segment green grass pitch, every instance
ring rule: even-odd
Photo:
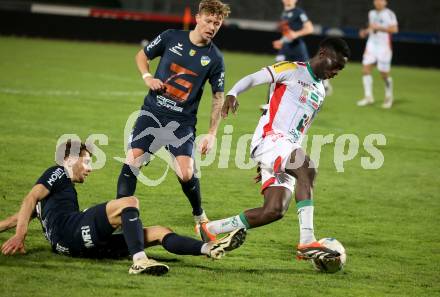
[[[52,254],[43,237],[37,220],[31,223],[27,241],[27,255],[10,257],[0,256],[0,296],[304,296],[440,296],[440,204],[439,200],[440,120],[440,74],[439,70],[399,67],[393,67],[396,103],[390,111],[379,108],[383,97],[383,85],[376,72],[374,78],[376,105],[359,109],[355,103],[362,96],[361,66],[352,62],[333,82],[335,92],[326,102],[309,132],[309,136],[334,134],[335,139],[344,134],[356,134],[360,141],[360,152],[351,160],[344,163],[344,172],[337,172],[333,162],[334,142],[323,146],[315,192],[315,228],[317,237],[336,237],[347,248],[348,260],[344,271],[333,275],[316,273],[309,263],[295,261],[294,248],[298,239],[298,224],[294,204],[282,220],[267,226],[249,231],[246,243],[220,261],[213,262],[203,257],[179,256],[169,254],[159,246],[146,250],[149,255],[168,264],[172,269],[166,277],[129,276],[127,272],[131,262],[127,260],[107,261],[73,259]],[[0,218],[6,217],[17,210],[22,199],[45,168],[53,163],[53,152],[58,136],[67,133],[77,134],[83,139],[92,134],[108,135],[108,145],[100,145],[107,158],[105,166],[92,174],[84,185],[77,186],[81,208],[114,198],[121,164],[113,158],[123,156],[123,129],[128,116],[140,107],[146,89],[135,66],[134,57],[140,46],[105,43],[89,43],[1,37],[0,45]],[[212,166],[202,168],[201,182],[204,206],[211,219],[234,215],[247,208],[259,206],[262,202],[258,187],[251,182],[255,171],[237,169],[234,161],[236,142],[242,134],[252,134],[259,117],[258,105],[265,101],[266,87],[260,87],[243,94],[239,99],[241,104],[238,116],[223,121],[219,129],[219,144],[225,124],[234,126],[232,148],[228,169],[218,168],[219,150]],[[194,236],[191,209],[174,176],[169,173],[165,182],[155,188],[138,184],[137,196],[141,199],[141,216],[145,225],[165,225],[184,235]],[[227,90],[241,77],[273,62],[273,56],[234,53],[226,52],[225,57],[227,68]],[[361,145],[366,135],[381,132],[387,139],[386,146],[378,146],[384,155],[384,164],[379,170],[364,170],[361,165],[361,157],[370,156]],[[199,134],[207,132],[210,110],[210,88],[208,84],[200,107],[197,128]],[[166,164],[157,158],[143,172],[151,177],[159,177]],[[8,239],[14,232],[0,233],[0,243]]]

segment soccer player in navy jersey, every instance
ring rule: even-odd
[[[136,55],[136,63],[145,84],[149,89],[134,127],[129,142],[125,163],[122,168],[117,185],[117,198],[121,197],[132,196],[136,190],[137,178],[141,166],[148,163],[152,155],[162,147],[166,148],[172,156],[176,173],[182,188],[192,207],[192,212],[196,223],[209,221],[201,205],[200,181],[194,174],[194,162],[193,153],[197,110],[202,96],[205,83],[207,79],[211,85],[212,93],[212,108],[208,133],[202,140],[199,146],[199,151],[204,155],[212,148],[221,118],[221,108],[224,101],[224,90],[225,68],[222,54],[212,41],[230,11],[230,7],[218,0],[202,0],[199,5],[199,10],[196,16],[196,26],[192,31],[170,30],[164,31]],[[161,57],[156,71],[154,75],[150,73],[150,61],[159,56]]]
[[[296,7],[297,0],[282,0],[284,6],[284,10],[282,14],[280,27],[282,35],[283,35],[281,39],[273,41],[273,48],[279,50],[276,60],[278,62],[287,60],[288,61],[308,62],[309,56],[306,45],[302,38],[303,37],[313,33],[314,28],[312,23],[303,9]]]
[[[313,23],[309,18],[304,10],[296,6],[298,0],[282,0],[284,8],[281,18],[280,28],[282,35],[281,39],[273,41],[273,48],[279,51],[276,57],[276,62],[284,61],[301,62],[308,62],[309,58],[308,49],[302,37],[312,34],[314,31]],[[323,80],[323,82],[327,96],[331,95],[333,88],[328,80]]]
[[[167,265],[154,261],[146,256],[144,249],[149,246],[160,244],[168,251],[176,254],[189,255],[206,255],[214,259],[220,259],[225,252],[236,248],[242,244],[245,238],[245,230],[235,232],[212,244],[205,244],[201,241],[175,234],[170,229],[160,226],[143,228],[139,215],[139,203],[135,196],[125,197],[96,205],[81,212],[79,209],[77,193],[73,183],[83,183],[91,171],[91,154],[85,145],[74,141],[69,141],[57,147],[57,163],[62,165],[49,167],[39,179],[24,199],[18,213],[0,222],[0,232],[16,226],[16,233],[1,246],[2,253],[8,255],[25,252],[25,241],[29,221],[36,216],[41,223],[45,237],[49,242],[54,252],[75,257],[100,258],[111,258],[132,255],[133,263],[129,270],[129,274],[138,274],[142,273],[160,275],[167,273],[169,269]],[[122,227],[122,233],[113,234],[117,227]]]

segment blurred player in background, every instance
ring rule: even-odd
[[[145,84],[149,89],[139,116],[133,129],[125,162],[120,173],[117,186],[117,198],[131,196],[135,193],[138,175],[141,166],[149,162],[152,154],[156,153],[161,147],[165,147],[170,153],[173,159],[175,170],[183,191],[189,200],[196,225],[208,219],[201,205],[201,196],[199,179],[194,175],[194,166],[193,151],[195,135],[196,116],[206,80],[211,84],[212,94],[212,109],[208,134],[202,139],[199,149],[202,154],[206,154],[212,148],[221,118],[221,108],[224,101],[224,90],[225,68],[222,54],[212,41],[230,11],[229,6],[218,0],[202,0],[199,5],[199,10],[196,16],[196,26],[192,31],[170,30],[164,31],[136,55],[136,63]],[[154,76],[150,72],[150,60],[161,57]],[[153,129],[156,129],[156,135],[148,134]]]
[[[309,59],[308,51],[305,43],[302,38],[313,33],[314,29],[313,25],[306,14],[305,11],[300,8],[296,7],[297,0],[282,0],[284,6],[284,10],[281,17],[280,29],[282,34],[282,38],[278,40],[273,41],[273,47],[279,51],[276,57],[276,62],[285,61],[292,61],[307,62]]]
[[[396,16],[393,11],[387,8],[387,0],[373,0],[375,9],[370,11],[368,15],[369,23],[368,27],[359,32],[360,38],[368,38],[363,57],[363,74],[364,98],[357,102],[357,106],[366,106],[374,103],[373,90],[373,79],[371,73],[374,65],[376,64],[381,76],[385,83],[385,98],[382,107],[387,109],[392,107],[393,101],[393,81],[390,74],[392,55],[392,34],[398,32],[398,24]]]
[[[282,218],[289,206],[294,188],[300,229],[300,236],[297,248],[297,256],[300,260],[322,257],[333,259],[339,256],[321,245],[315,238],[313,224],[313,190],[316,173],[315,167],[313,163],[301,147],[301,141],[324,102],[325,93],[322,80],[333,78],[344,68],[350,54],[350,50],[344,40],[337,38],[329,38],[322,41],[316,55],[307,63],[283,61],[265,68],[238,81],[229,92],[222,110],[222,116],[226,117],[231,109],[234,114],[238,107],[237,96],[250,88],[258,85],[272,83],[276,87],[270,95],[269,108],[261,117],[251,143],[251,157],[258,163],[261,170],[258,180],[262,182],[261,192],[264,196],[264,202],[263,206],[245,211],[233,217],[201,224],[200,231],[204,241],[215,240],[215,235],[242,228],[250,229],[269,224]]]
[[[308,17],[304,10],[296,6],[298,0],[282,0],[284,6],[284,10],[281,16],[280,28],[282,36],[281,39],[273,41],[273,48],[279,51],[275,59],[276,62],[285,61],[290,61],[307,62],[309,59],[308,49],[302,37],[312,34],[314,31],[313,23]],[[323,81],[326,92],[326,95],[331,95],[332,91],[332,87],[328,80]]]
[[[225,252],[236,248],[242,244],[246,235],[244,230],[227,235],[223,239],[209,244],[187,237],[177,235],[168,228],[160,226],[143,228],[139,213],[139,202],[134,196],[109,201],[89,208],[80,212],[77,194],[73,183],[83,183],[91,171],[91,153],[83,143],[68,141],[57,148],[57,163],[62,165],[49,167],[39,179],[24,199],[19,212],[0,222],[0,232],[7,230],[16,226],[16,233],[1,246],[2,254],[11,255],[17,252],[25,254],[25,239],[27,234],[29,221],[37,216],[42,226],[44,234],[55,253],[77,257],[94,258],[113,258],[131,255],[133,259],[133,264],[129,270],[129,274],[138,274],[142,273],[160,275],[167,273],[169,269],[167,265],[160,263],[148,258],[143,249],[147,247],[160,244],[168,251],[176,254],[191,255],[206,255],[214,259],[220,259]],[[122,233],[114,233],[115,229],[122,226]]]

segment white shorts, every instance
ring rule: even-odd
[[[392,50],[388,45],[384,46],[375,46],[367,43],[363,56],[362,64],[365,65],[377,64],[377,67],[380,72],[390,72],[391,66],[392,54]]]
[[[261,169],[262,183],[261,192],[263,192],[267,187],[278,186],[284,187],[288,189],[293,193],[295,184],[295,178],[292,176],[284,172],[287,163],[292,152],[297,148],[301,148],[300,144],[293,142],[293,140],[281,134],[270,134],[265,137],[258,143],[251,148],[251,156],[259,165]]]

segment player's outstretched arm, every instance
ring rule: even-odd
[[[287,36],[288,42],[290,42],[298,38],[306,36],[311,34],[314,32],[314,28],[313,23],[309,20],[303,24],[303,28],[299,30],[295,31],[293,30],[289,30],[289,32]]]
[[[10,229],[15,227],[17,225],[18,213],[16,213],[11,216],[1,221],[0,222],[0,232],[2,232]]]
[[[222,117],[225,118],[228,116],[229,112],[235,114],[238,109],[239,104],[237,100],[238,95],[244,92],[252,87],[266,83],[273,83],[273,77],[271,73],[268,69],[264,68],[259,71],[254,73],[247,76],[238,81],[228,93],[224,104],[222,108]]]
[[[1,221],[0,222],[0,233],[16,227],[17,226],[18,218],[18,212]],[[35,209],[30,220],[34,219],[36,216],[36,214]]]
[[[37,202],[43,199],[49,194],[49,190],[41,184],[36,184],[23,200],[20,210],[17,217],[17,223],[16,232],[14,236],[13,236],[3,244],[1,248],[4,255],[12,255],[16,253],[16,252],[25,253],[25,248],[24,244],[25,238],[27,234],[28,228],[28,224],[31,218],[35,208]]]

